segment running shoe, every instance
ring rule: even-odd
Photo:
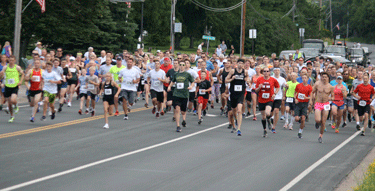
[[[15,108],[14,112],[16,113],[14,114],[18,114],[19,110],[18,104]]]
[[[273,129],[270,131],[275,134],[277,132],[275,131],[277,130]]]
[[[280,120],[285,120],[285,116],[283,114],[280,118]]]
[[[298,133],[298,138],[302,139],[300,138],[302,138],[302,133]]]
[[[263,137],[266,138],[267,136],[268,135],[266,130],[264,130]]]
[[[180,126],[177,126],[176,132],[181,132],[181,130],[182,130]]]
[[[289,125],[289,130],[293,130],[293,124],[291,122]]]
[[[334,129],[335,129],[336,125],[335,121],[334,123],[333,121],[331,128]]]
[[[220,113],[221,117],[224,113],[224,109],[222,108],[220,108],[221,112]]]
[[[152,112],[152,114],[155,114],[156,110],[156,107],[153,107]]]
[[[357,124],[356,127],[356,128],[359,132],[360,128],[360,125]]]
[[[41,121],[45,121],[46,120],[46,116],[42,116],[41,119]]]
[[[232,133],[236,132],[236,128],[232,127],[231,133]]]
[[[230,129],[232,128],[232,125],[230,123],[227,128]]]
[[[283,129],[286,129],[288,128],[288,123],[286,121],[283,127],[285,128]]]
[[[129,105],[128,110],[128,112],[131,112],[131,109]]]
[[[217,97],[216,99],[216,103],[219,103],[219,99]]]
[[[347,123],[345,121],[342,126],[342,128],[346,127],[347,125]]]
[[[67,106],[70,107],[71,107],[71,102],[68,102]]]
[[[325,127],[324,132],[327,132],[327,129]]]
[[[239,130],[237,130],[237,136],[241,136],[241,131]]]
[[[192,109],[187,109],[187,112],[190,113],[192,112]]]
[[[0,108],[0,112],[2,110],[3,106],[1,103]]]
[[[4,109],[4,112],[7,114],[9,114],[9,108],[8,107]]]
[[[193,112],[194,117],[195,116],[197,115],[197,111],[195,109]]]
[[[246,117],[248,117],[252,114],[250,112],[247,112]]]
[[[184,119],[182,122],[182,126],[185,127],[186,127],[186,121]]]
[[[253,118],[253,121],[257,121],[257,117],[255,115]]]
[[[322,143],[322,137],[319,137],[318,140],[319,143]]]
[[[173,116],[172,121],[176,121],[176,118],[174,117]]]
[[[199,119],[198,124],[199,126],[201,124],[203,120],[201,119]]]
[[[156,113],[156,118],[159,118],[159,113]]]
[[[11,119],[8,120],[9,123],[12,123],[14,121],[14,117],[13,116],[9,118]]]
[[[214,109],[214,105],[212,104],[211,103],[211,108]]]
[[[242,113],[242,116],[245,117],[246,115],[246,113]]]
[[[51,120],[55,119],[55,112],[53,112],[51,116]]]
[[[49,110],[48,115],[51,116],[52,114],[51,110],[50,112]]]
[[[62,111],[62,107],[59,107],[58,110],[58,112],[61,112]]]
[[[339,128],[335,129],[335,133],[339,133],[339,129],[337,129]]]
[[[119,116],[119,111],[116,111],[114,115],[117,116]],[[86,110],[86,114],[88,114],[88,110]]]
[[[305,121],[308,122],[309,122],[309,117],[307,115]]]
[[[82,111],[81,109],[77,112],[81,115],[82,115]]]
[[[361,136],[365,136],[365,132],[363,130],[361,133]]]
[[[34,117],[31,117],[30,120],[30,122],[34,122],[35,121]]]
[[[162,110],[160,113],[162,116],[166,113]]]
[[[125,114],[124,118],[122,119],[127,120],[128,120],[128,115]]]
[[[147,108],[148,108],[148,104],[146,103],[143,105]]]
[[[95,109],[93,109],[91,113],[92,118],[95,114]]]
[[[318,129],[319,129],[320,125],[319,123],[315,123],[315,128]]]
[[[203,116],[206,116],[206,112],[207,114],[206,110],[203,110]]]

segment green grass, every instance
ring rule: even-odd
[[[375,159],[374,162],[371,164],[370,164],[368,169],[366,173],[366,175],[361,185],[359,185],[352,190],[359,191],[374,191],[375,189]]]

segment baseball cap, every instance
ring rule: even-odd
[[[155,51],[158,53],[162,51],[160,50]]]
[[[338,76],[337,79],[343,79],[343,77],[342,76]]]
[[[117,55],[116,60],[122,60],[122,59],[119,55],[118,57]]]
[[[171,60],[167,57],[163,59],[165,60],[163,61],[169,61]]]
[[[293,54],[291,53],[289,53],[289,56],[293,56]]]
[[[73,56],[69,58],[70,61],[74,61],[75,60],[75,56],[74,58]]]
[[[308,64],[312,65],[312,62],[310,60],[306,62],[306,65],[310,65]]]

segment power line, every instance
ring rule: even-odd
[[[190,0],[191,2],[201,8],[209,11],[218,12],[225,12],[233,10],[243,5],[247,0],[241,0],[241,2],[233,6],[225,8],[215,8],[207,6],[195,0]]]

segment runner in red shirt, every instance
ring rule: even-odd
[[[262,123],[264,131],[263,137],[267,136],[266,124],[266,120],[267,118],[267,123],[270,125],[271,112],[275,96],[280,90],[280,86],[278,82],[275,78],[271,77],[270,76],[270,69],[268,68],[264,68],[263,71],[263,75],[265,76],[260,76],[257,81],[256,84],[256,92],[258,93],[259,111],[261,111],[262,117]]]
[[[370,110],[370,104],[374,98],[375,90],[374,92],[374,87],[369,84],[369,75],[370,74],[366,73],[363,76],[363,84],[358,85],[354,91],[356,94],[352,95],[357,98],[359,107],[358,108],[358,114],[360,118],[360,121],[364,120],[364,125],[363,129],[361,133],[361,136],[365,136],[365,130],[368,125],[368,121]],[[358,127],[357,125],[357,130],[361,130]]]
[[[41,65],[40,60],[39,62],[38,60],[34,62],[34,68],[28,71],[27,75],[25,77],[25,81],[29,81],[30,82],[30,86],[29,87],[29,83],[25,83],[29,91],[30,103],[30,107],[33,107],[32,114],[30,120],[32,122],[34,122],[34,118],[39,108],[38,102],[41,101],[42,91],[41,86],[40,88],[41,81],[42,69],[40,69]]]
[[[302,139],[302,135],[303,129],[305,125],[305,120],[306,120],[309,103],[309,101],[312,106],[311,100],[310,102],[311,98],[312,87],[307,83],[308,81],[308,76],[305,74],[301,75],[303,83],[298,84],[296,87],[294,96],[295,100],[296,106],[294,110],[295,121],[300,121],[300,128],[298,133],[298,137]]]

